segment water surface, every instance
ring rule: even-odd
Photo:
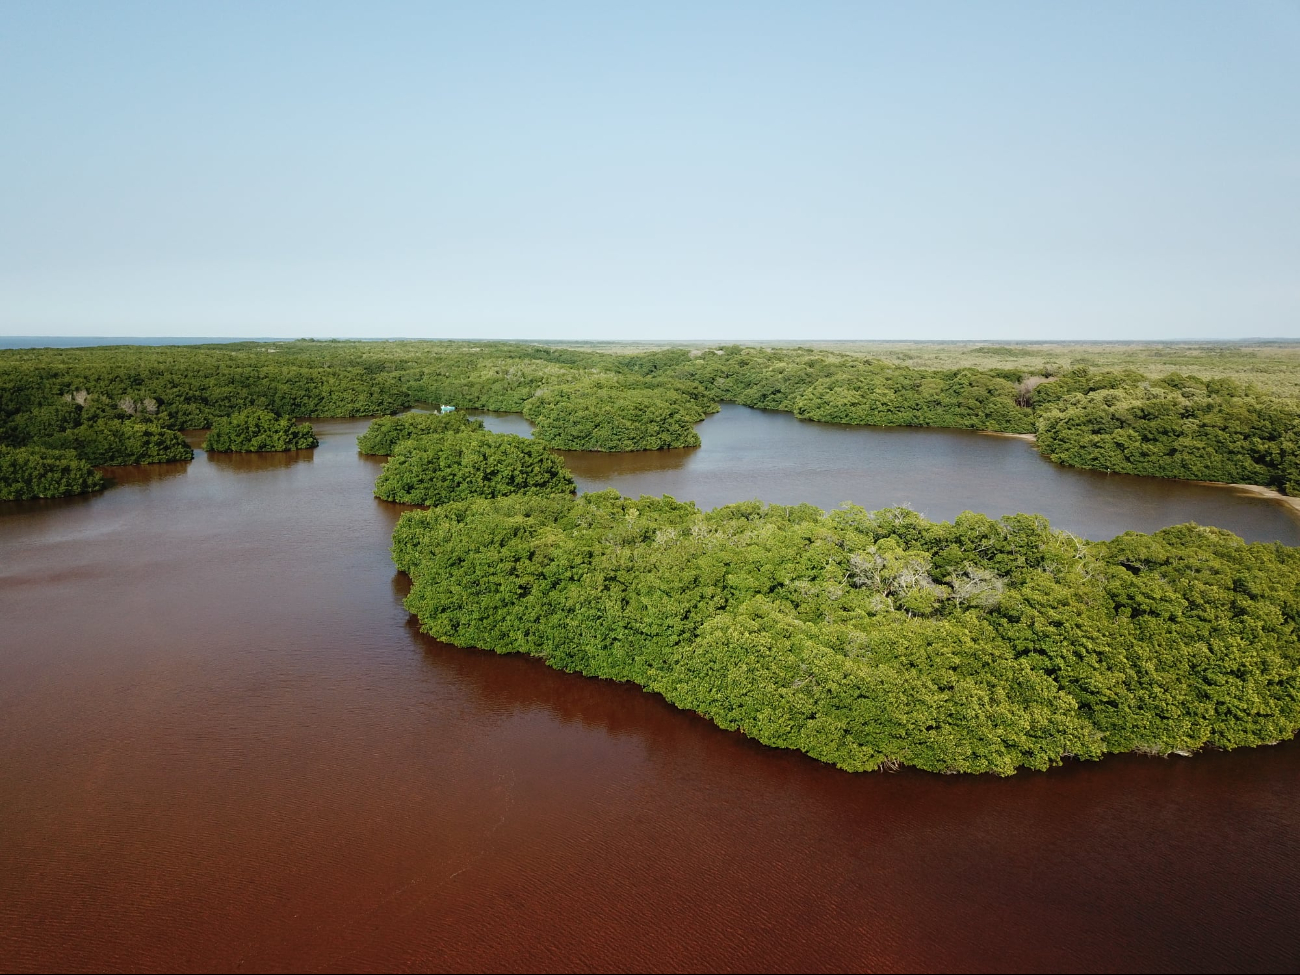
[[[452,648],[421,636],[399,602],[406,589],[387,555],[397,508],[369,496],[379,465],[353,449],[365,421],[319,421],[320,449],[261,457],[213,457],[138,471],[101,496],[0,506],[0,970],[349,970],[1293,970],[1300,961],[1300,747],[1294,744],[1185,759],[1115,758],[1002,780],[914,773],[847,775],[794,753],[766,749],[631,687],[554,672],[534,660]],[[674,468],[582,475],[584,482],[670,478],[711,463],[704,449]],[[997,452],[1024,445],[979,437]]]
[[[628,496],[667,494],[708,507],[756,498],[780,504],[810,503],[830,509],[848,500],[872,510],[904,504],[936,520],[951,520],[966,509],[996,517],[1020,512],[1045,514],[1054,525],[1091,539],[1109,538],[1128,530],[1147,532],[1190,521],[1227,528],[1249,541],[1276,541],[1300,546],[1300,512],[1284,503],[1227,486],[1072,469],[1045,460],[1027,440],[958,430],[861,427],[799,420],[791,414],[724,404],[720,412],[697,425],[702,447],[626,454],[561,452],[583,491],[613,488]],[[480,413],[491,430],[529,435],[532,425],[518,414]]]

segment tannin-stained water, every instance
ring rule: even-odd
[[[1300,964],[1300,748],[1297,743],[1183,759],[1116,757],[1003,779],[916,773],[851,775],[725,732],[636,688],[554,672],[535,660],[449,647],[423,637],[400,604],[406,585],[388,559],[389,532],[400,510],[369,495],[380,463],[354,453],[364,421],[319,421],[320,449],[290,454],[215,458],[128,472],[102,496],[0,506],[0,968],[265,970],[916,970],[1279,970]],[[1103,475],[1059,472],[1020,441],[931,431],[844,431],[732,408],[700,425],[705,447],[690,453],[574,460],[582,486],[691,496],[705,504],[756,496],[775,501],[907,503],[935,518],[963,510],[1035,510],[1090,538],[1191,518],[1295,545],[1295,520],[1282,506],[1219,489],[1124,478],[1136,506]],[[823,468],[798,468],[785,428],[829,438]],[[1052,496],[1036,495],[1021,471],[1045,469]],[[1071,478],[1102,485],[1090,509]],[[904,456],[921,457],[910,489]]]

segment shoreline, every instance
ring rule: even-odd
[[[1194,481],[1193,483],[1230,487],[1236,489],[1240,492],[1266,498],[1281,503],[1294,511],[1300,517],[1300,497],[1289,496],[1269,487],[1257,485],[1205,481]]]
[[[1018,433],[984,430],[978,430],[974,432],[984,435],[1006,438],[1017,439],[1032,443],[1036,443],[1036,433]]]
[[[1186,483],[1233,489],[1240,493],[1253,495],[1277,502],[1290,509],[1300,517],[1300,498],[1287,495],[1267,486],[1241,483],[1171,478]],[[1036,444],[1036,434],[1028,433],[1023,434],[984,430],[975,432],[989,436],[1017,439]],[[1080,470],[1094,470],[1089,468],[1076,468]]]

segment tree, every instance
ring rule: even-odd
[[[231,452],[280,451],[315,447],[319,443],[310,425],[305,423],[298,424],[290,417],[279,416],[266,410],[250,409],[216,420],[203,444],[203,449],[214,452]]]
[[[541,444],[513,435],[482,433],[458,433],[415,437],[398,443],[375,485],[375,495],[384,500],[413,504],[438,505],[474,498],[491,498],[514,494],[571,494],[575,488],[572,476],[557,458]]]

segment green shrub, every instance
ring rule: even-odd
[[[1249,391],[1225,380],[1207,382],[1173,374],[1162,380],[1091,388],[1086,392],[1068,392],[1055,396],[1038,414],[1038,450],[1055,462],[1077,467],[1161,477],[1264,485],[1289,492],[1300,473],[1300,414],[1291,403]]]
[[[705,417],[705,407],[668,387],[661,389],[622,386],[605,382],[585,382],[541,391],[524,406],[524,415],[535,423],[534,438],[556,449],[588,451],[636,451],[699,446],[700,440],[692,425]]]
[[[417,437],[398,443],[375,485],[375,496],[385,500],[410,504],[437,505],[474,498],[493,498],[514,494],[571,494],[575,488],[572,476],[555,456],[541,444],[515,435],[483,433],[461,433]]]
[[[418,436],[449,433],[482,431],[484,426],[481,420],[468,417],[465,413],[458,411],[445,414],[431,413],[411,413],[377,418],[357,440],[360,453],[370,455],[390,455],[397,444],[405,440]]]
[[[91,466],[71,452],[37,447],[11,447],[0,445],[0,501],[61,497],[101,490],[104,486],[104,479]]]
[[[216,452],[281,451],[316,447],[319,443],[309,423],[294,423],[293,418],[280,416],[265,410],[249,409],[216,420],[202,445],[205,450]]]
[[[1017,402],[1017,385],[1023,377],[1013,370],[925,370],[892,365],[858,356],[801,349],[757,349],[734,346],[683,359],[677,356],[668,376],[694,382],[717,398],[757,408],[792,412],[804,419],[857,425],[950,427],[1020,433],[1033,432],[1033,412]]]
[[[92,466],[120,466],[191,460],[194,452],[180,433],[149,422],[104,418],[80,425],[36,441],[39,446],[74,452],[81,459]]]

